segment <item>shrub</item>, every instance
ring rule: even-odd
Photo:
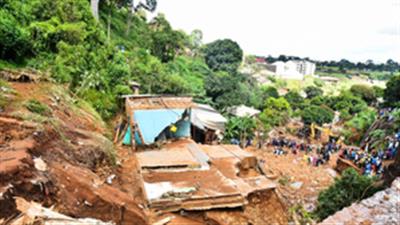
[[[295,110],[301,108],[302,108],[304,102],[304,98],[297,92],[292,90],[290,90],[284,97],[290,104],[293,110]]]
[[[318,87],[321,87],[319,88],[323,87],[324,83],[321,79],[314,79],[313,83]]]
[[[371,196],[380,189],[378,187],[374,187],[373,185],[375,178],[360,175],[352,168],[348,168],[350,169],[345,170],[340,178],[335,178],[335,182],[327,189],[323,191],[319,194],[317,206],[316,210],[314,212],[320,221],[324,219],[345,207],[350,206],[353,202],[358,201]]]
[[[326,98],[323,97],[325,96],[317,96],[315,97],[310,100],[310,104],[313,105],[320,106],[326,104]]]
[[[376,96],[373,88],[370,87],[366,85],[354,85],[350,88],[350,92],[359,97],[365,101],[369,104],[370,104],[376,101]]]
[[[286,123],[289,119],[292,112],[290,105],[285,98],[282,97],[276,98],[271,97],[267,99],[265,103],[266,107],[260,116],[260,118],[263,122],[265,126],[270,127],[276,126],[280,126]]]
[[[373,88],[375,95],[377,98],[380,98],[384,96],[384,89],[378,86],[374,86],[371,88]]]
[[[50,108],[48,108],[48,106],[43,104],[40,102],[36,100],[30,100],[25,103],[25,107],[30,111],[34,113],[40,114],[41,115],[48,116],[51,112]]]
[[[304,91],[305,91],[306,94],[308,99],[311,99],[318,96],[322,96],[323,94],[323,90],[320,88],[313,86],[309,86],[307,87],[306,87]]]
[[[386,88],[384,92],[384,98],[387,104],[393,106],[400,106],[400,75],[397,75],[397,76],[390,77],[392,78],[387,82]]]
[[[370,135],[370,139],[372,143],[371,147],[374,148],[383,148],[385,144],[386,140],[385,141],[386,134],[385,130],[379,129],[373,131],[368,135]]]
[[[264,99],[268,99],[270,97],[278,98],[279,96],[279,94],[276,88],[272,86],[263,86],[261,87],[262,97]]]
[[[116,111],[117,110],[117,106],[115,100],[116,100],[115,96],[112,95],[108,93],[99,91],[92,89],[85,89],[81,94],[84,100],[85,100],[91,104],[101,116],[103,119],[107,120],[111,118]]]
[[[332,122],[332,121],[334,117],[334,111],[328,107],[324,105],[318,106],[314,105],[310,105],[305,108],[301,114],[302,119],[305,124],[310,124],[315,123],[319,125]]]
[[[243,118],[235,117],[231,117],[228,122],[226,126],[225,137],[226,140],[229,140],[233,138],[240,140],[242,144],[244,144],[246,140],[250,138],[250,139],[254,137],[254,130],[256,127],[256,123],[255,119],[248,117]]]
[[[368,109],[359,113],[350,120],[345,123],[345,128],[347,132],[345,132],[346,140],[350,142],[354,142],[351,144],[358,144],[364,134],[376,119],[376,112],[370,109]]]
[[[0,58],[6,59],[17,60],[22,60],[25,55],[30,50],[29,43],[29,33],[19,25],[16,19],[10,14],[4,10],[0,9]]]
[[[353,115],[362,111],[366,109],[368,107],[367,106],[366,102],[359,97],[358,96],[354,96],[352,93],[348,92],[344,92],[339,95],[339,96],[331,98],[329,102],[329,106],[333,109],[342,112],[347,115]]]
[[[0,112],[6,107],[9,101],[8,100],[1,92],[0,94]]]

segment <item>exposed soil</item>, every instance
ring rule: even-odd
[[[256,193],[250,195],[248,201],[250,202],[243,209],[227,210],[214,210],[206,213],[206,219],[216,224],[225,225],[246,225],[250,224],[254,225],[275,224],[288,224],[288,218],[286,214],[286,209],[280,200],[276,192],[271,190],[271,191]]]
[[[113,174],[118,174],[112,154],[114,145],[103,135],[107,129],[103,124],[96,122],[96,115],[75,105],[70,96],[61,88],[48,83],[11,83],[12,88],[16,91],[15,99],[0,116],[0,221],[7,223],[12,221],[19,213],[17,209],[14,197],[18,196],[29,201],[34,201],[46,207],[52,207],[58,211],[73,217],[90,217],[107,221],[113,221],[119,224],[147,224],[147,214],[135,201],[132,195],[124,192],[106,182],[106,178]],[[35,122],[34,115],[25,108],[23,102],[30,99],[35,99],[51,108],[51,115],[45,115],[44,122]]]
[[[96,115],[75,105],[73,98],[67,94],[59,92],[61,87],[54,89],[54,85],[49,83],[10,83],[17,93],[14,101],[0,117],[0,221],[10,222],[19,214],[13,197],[18,196],[30,201],[34,201],[46,207],[53,207],[57,211],[72,217],[90,217],[106,221],[113,221],[118,224],[147,224],[165,219],[169,220],[169,225],[193,225],[206,224],[243,225],[288,224],[287,208],[297,204],[311,204],[315,203],[318,192],[331,184],[334,178],[327,171],[332,165],[313,167],[304,162],[302,154],[296,155],[274,156],[270,149],[264,150],[247,149],[265,161],[266,170],[271,172],[276,182],[281,181],[276,191],[271,190],[255,193],[249,196],[247,205],[242,208],[192,212],[184,211],[177,213],[162,213],[146,209],[136,159],[130,148],[117,146],[117,161],[112,154],[114,146],[106,137],[107,127],[96,119]],[[22,116],[33,114],[24,107],[23,102],[30,99],[35,99],[51,108],[51,114],[41,123]],[[252,177],[258,172],[254,170],[243,165],[238,165],[240,169],[239,177]],[[297,190],[290,187],[291,182],[302,182],[302,186]],[[236,170],[227,167],[225,172],[236,176]],[[40,159],[44,167],[36,164],[36,159]],[[334,156],[330,162],[336,161]]]
[[[316,202],[319,192],[327,188],[333,183],[335,174],[336,173],[333,169],[336,163],[337,154],[332,155],[329,163],[317,167],[310,165],[304,157],[305,153],[301,152],[296,155],[289,153],[286,155],[273,155],[273,148],[264,149],[260,150],[252,148],[246,149],[259,157],[257,158],[264,160],[265,170],[271,173],[266,175],[274,179],[278,184],[278,192],[287,207],[291,207],[299,204],[305,206],[309,209],[313,208]],[[290,187],[294,182],[301,182],[301,187],[297,188]]]

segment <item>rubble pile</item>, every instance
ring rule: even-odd
[[[395,225],[400,224],[400,178],[395,179],[391,186],[391,187],[377,193],[371,197],[363,200],[361,202],[352,204],[351,206],[345,208],[324,220],[320,225],[341,224],[347,225],[354,224],[378,224]]]

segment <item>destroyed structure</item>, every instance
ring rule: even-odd
[[[222,134],[225,128],[226,119],[214,109],[210,106],[206,105],[193,103],[191,97],[160,96],[154,95],[130,95],[125,97],[126,114],[128,125],[124,134],[123,143],[137,148],[137,147],[153,145],[167,140],[192,137],[192,139],[199,143],[205,143],[210,144],[218,141],[222,139]]]
[[[203,133],[204,140],[195,140],[201,143],[210,143],[215,140],[217,135],[223,132],[225,120],[218,112],[208,106],[195,104],[190,97],[179,97],[136,95],[134,96],[126,96],[126,109],[129,125],[124,136],[124,144],[132,145],[136,155],[140,176],[142,192],[149,208],[166,212],[172,212],[182,210],[205,210],[219,208],[229,208],[242,207],[247,204],[249,195],[256,192],[273,191],[276,184],[264,176],[263,169],[255,156],[233,145],[206,145],[197,143],[191,138],[193,134],[195,139],[199,139],[199,132]]]

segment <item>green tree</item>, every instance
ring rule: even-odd
[[[127,19],[126,26],[125,36],[128,36],[130,32],[130,29],[132,25],[132,20],[134,13],[139,12],[137,11],[143,9],[150,12],[154,12],[156,10],[157,4],[157,0],[146,0],[146,4],[141,1],[140,0],[138,4],[137,2],[136,5],[134,0],[124,0],[125,2],[128,1],[130,2],[126,3],[130,9],[128,15]]]
[[[313,86],[309,86],[307,87],[306,87],[304,91],[305,91],[306,94],[308,99],[311,99],[318,96],[322,96],[323,94],[323,90],[320,88]]]
[[[347,142],[350,144],[359,144],[365,133],[371,125],[372,125],[376,118],[376,112],[373,110],[368,108],[358,113],[345,123],[344,128],[345,128],[343,133],[346,138]]]
[[[299,109],[303,108],[304,102],[304,98],[297,92],[293,90],[290,90],[284,97],[290,104],[293,110]]]
[[[285,124],[289,119],[292,111],[290,105],[285,98],[281,97],[277,98],[271,97],[267,99],[265,103],[266,107],[260,116],[260,118],[264,123],[267,127],[280,126]]]
[[[214,71],[224,71],[228,72],[233,73],[237,70],[242,60],[243,52],[239,45],[235,42],[229,39],[224,39],[222,40],[218,40],[211,43],[206,46],[205,51],[205,60],[207,65]]]
[[[304,123],[308,125],[315,123],[319,125],[323,125],[325,123],[331,123],[334,117],[334,114],[333,110],[328,107],[324,105],[319,106],[313,105],[309,105],[311,106],[308,106],[302,111],[301,116]]]
[[[385,91],[384,92],[384,98],[387,104],[393,106],[399,106],[400,104],[400,75],[396,75],[398,76],[394,76],[387,82]]]
[[[194,29],[190,34],[188,38],[188,41],[187,46],[191,49],[193,56],[198,56],[200,53],[201,48],[202,44],[203,37],[203,33],[201,30],[197,29]]]
[[[157,15],[150,24],[153,31],[152,36],[152,41],[153,41],[151,49],[152,54],[159,58],[163,63],[168,62],[174,59],[177,52],[183,48],[184,40],[184,35],[178,31],[173,30],[169,23],[162,14]]]
[[[29,33],[22,27],[18,23],[15,17],[6,11],[0,8],[0,59],[22,60],[22,59],[29,51],[30,46],[29,39]]]
[[[350,89],[350,92],[354,93],[352,94],[359,97],[369,104],[370,104],[376,101],[376,96],[373,88],[370,87],[366,85],[358,84],[357,85],[353,85]]]
[[[229,73],[220,71],[212,74],[206,77],[205,81],[205,85],[206,95],[212,99],[218,109],[223,109],[230,106],[238,105],[243,104],[247,104],[250,100],[251,91],[248,84],[240,74],[230,75]]]
[[[260,88],[262,93],[262,98],[266,100],[267,99],[270,97],[279,98],[279,94],[276,88],[272,86],[263,86]]]
[[[345,91],[346,92],[342,92],[339,96],[333,97],[329,99],[329,106],[333,109],[340,112],[341,114],[341,118],[344,119],[348,119],[353,115],[366,109],[367,105],[365,101],[363,101],[360,97],[354,96],[351,92]]]
[[[190,93],[196,95],[197,97],[206,95],[205,94],[204,79],[212,73],[212,72],[208,67],[202,60],[185,56],[179,56],[174,60],[169,62],[166,66],[166,70],[167,74],[177,74],[183,78],[187,82],[190,87]]]
[[[373,88],[375,95],[377,98],[383,98],[384,96],[384,89],[378,86],[374,86],[371,88]]]
[[[240,140],[240,141],[242,145],[246,143],[246,140],[251,139],[254,137],[254,132],[256,127],[256,123],[255,119],[248,117],[240,118],[242,117],[233,117],[229,118],[228,123],[226,124],[225,139],[228,140],[232,139],[232,138]]]
[[[317,207],[314,212],[320,221],[324,219],[345,207],[350,206],[354,202],[359,201],[363,199],[371,196],[379,190],[381,190],[373,185],[375,179],[367,176],[363,176],[358,174],[353,168],[345,170],[340,178],[335,178],[335,182],[327,189],[323,191],[319,194]]]

